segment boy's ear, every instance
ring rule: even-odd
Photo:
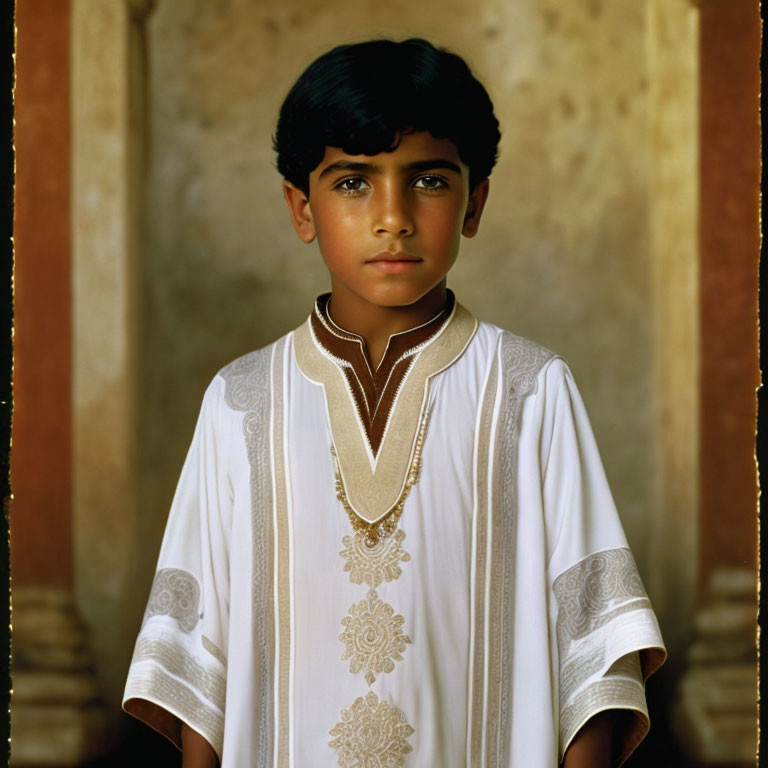
[[[473,237],[478,231],[480,220],[489,192],[489,179],[485,179],[477,184],[470,194],[463,223],[462,234],[467,237]]]
[[[303,242],[308,243],[312,242],[316,235],[313,219],[309,203],[308,195],[302,190],[290,182],[286,180],[283,183],[283,193],[290,212],[294,227],[299,237]]]

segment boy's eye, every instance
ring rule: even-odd
[[[351,194],[364,191],[369,187],[367,183],[362,177],[350,177],[341,180],[336,184],[334,188],[346,193]]]
[[[414,186],[419,189],[431,191],[446,188],[448,185],[446,180],[440,176],[434,175],[424,175],[415,180]]]

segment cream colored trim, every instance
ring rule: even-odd
[[[224,710],[226,690],[226,678],[216,670],[207,668],[196,659],[179,643],[160,639],[140,638],[137,643],[132,663],[137,664],[145,662],[156,663],[175,677],[185,682],[219,709]]]
[[[275,768],[290,768],[291,762],[291,676],[292,628],[291,579],[289,515],[287,492],[284,431],[284,394],[285,340],[275,345],[272,367],[272,383],[273,403],[271,419],[272,457],[274,492],[276,600],[276,665],[275,672],[277,717],[275,725]]]
[[[489,560],[488,543],[488,526],[490,495],[491,446],[494,414],[499,390],[498,356],[494,354],[484,389],[476,439],[475,470],[475,510],[473,524],[473,555],[471,593],[471,640],[469,682],[467,757],[468,766],[483,766],[486,690],[487,592],[487,568]]]
[[[206,636],[202,634],[202,644],[204,648],[226,668],[227,666],[227,660],[226,656],[222,650]]]
[[[558,644],[561,654],[565,654],[571,642],[584,637],[622,613],[651,608],[648,600],[631,551],[624,547],[600,551],[584,558],[558,576],[554,581],[553,590],[558,605],[557,626]]]
[[[177,734],[170,733],[159,723],[165,710],[200,733],[212,746],[220,760],[222,754],[224,723],[224,718],[221,712],[206,705],[193,689],[168,674],[158,664],[149,664],[133,669],[123,708],[125,711],[167,736],[181,749],[181,744]],[[149,710],[142,702],[150,702],[158,706],[160,710]]]
[[[623,763],[646,735],[650,726],[645,698],[644,689],[640,682],[624,678],[606,678],[594,683],[577,695],[571,704],[565,707],[560,716],[560,760],[579,729],[592,717],[602,711],[613,709],[622,709],[631,710],[636,716],[626,731],[617,735],[621,740],[619,764]]]
[[[274,754],[275,690],[274,668],[275,604],[273,589],[275,578],[273,557],[274,553],[272,468],[270,462],[269,420],[271,405],[271,378],[272,352],[284,342],[278,341],[272,346],[248,354],[227,365],[220,374],[226,383],[225,399],[228,406],[235,411],[244,411],[242,427],[250,469],[252,544],[252,598],[254,671],[258,681],[253,718],[254,726],[263,737],[258,742],[258,751],[252,756],[256,765],[270,765]]]
[[[500,335],[499,350],[502,405],[495,423],[496,432],[493,438],[492,497],[489,521],[488,584],[486,591],[489,596],[486,639],[487,649],[485,740],[483,766],[508,765],[510,760],[508,728],[512,720],[512,660],[514,649],[515,590],[513,585],[516,556],[518,486],[517,482],[519,421],[524,400],[536,391],[538,374],[553,355],[549,350],[504,330]]]
[[[376,460],[371,464],[367,440],[351,393],[341,370],[324,352],[314,338],[308,321],[295,331],[294,338],[297,365],[306,377],[324,387],[330,426],[341,475],[349,503],[355,513],[371,525],[384,518],[396,504],[404,489],[412,459],[422,412],[427,403],[430,378],[453,363],[464,351],[476,332],[478,322],[469,312],[457,303],[451,316],[444,326],[417,355],[398,392]]]

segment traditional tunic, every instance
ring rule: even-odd
[[[362,339],[335,326],[322,296],[307,322],[275,343],[232,362],[215,377],[208,389],[173,503],[151,593],[128,676],[123,707],[178,743],[182,720],[210,741],[225,768],[555,767],[578,729],[598,711],[620,708],[633,712],[632,725],[622,736],[622,761],[649,728],[643,682],[664,660],[663,642],[620,524],[580,396],[564,361],[538,345],[476,319],[451,298],[445,310],[424,326],[393,336],[376,372],[369,367]]]

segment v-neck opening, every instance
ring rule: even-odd
[[[455,295],[448,290],[446,304],[434,317],[418,326],[391,335],[379,365],[374,369],[366,352],[365,341],[361,336],[340,327],[330,316],[329,307],[332,294],[324,294],[318,297],[310,320],[315,337],[331,358],[336,362],[346,379],[354,400],[373,455],[377,455],[398,393],[419,351],[439,334],[451,316],[455,305]]]

